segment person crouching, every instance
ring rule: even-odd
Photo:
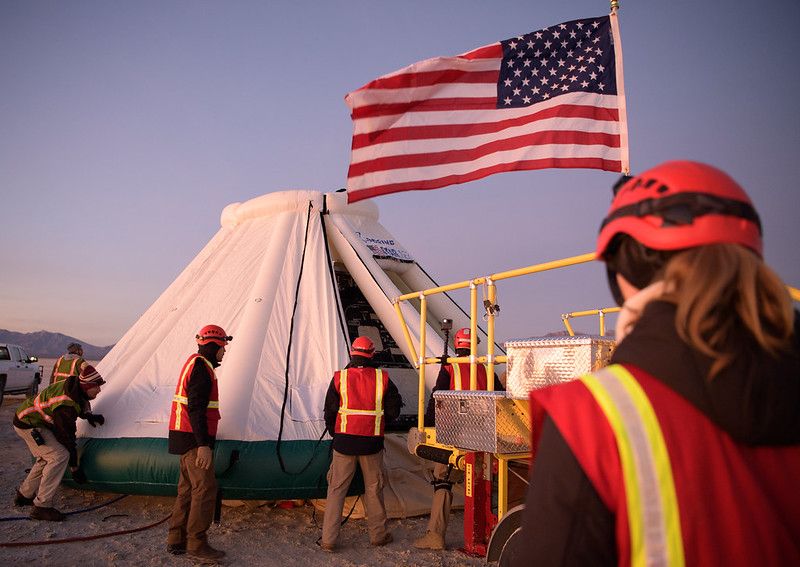
[[[87,420],[93,426],[105,423],[102,415],[89,413],[90,401],[96,397],[105,381],[92,365],[82,367],[80,374],[52,384],[34,396],[28,398],[16,409],[13,423],[16,434],[25,442],[35,461],[29,473],[16,492],[15,506],[33,505],[30,517],[37,520],[64,521],[65,515],[53,506],[56,491],[68,466],[74,481],[80,484],[87,482],[85,474],[79,466],[76,441],[76,422],[79,417]]]

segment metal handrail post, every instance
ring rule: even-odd
[[[487,298],[490,304],[487,315],[487,391],[494,391],[494,367],[495,363],[494,358],[495,332],[495,315],[496,287],[491,277],[486,277],[487,294]]]
[[[412,363],[417,367],[417,355],[409,329],[402,313],[400,301],[395,299],[394,304],[395,310],[399,319],[400,319],[401,325],[411,356]]]
[[[477,389],[477,367],[476,363],[477,353],[477,286],[474,282],[470,282],[470,313],[471,311],[470,322],[470,389],[473,391]]]
[[[425,384],[425,368],[427,313],[427,303],[425,295],[420,293],[420,329],[420,344],[419,367],[418,402],[418,429],[424,433],[424,422]]]

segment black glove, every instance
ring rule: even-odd
[[[82,469],[78,468],[72,471],[72,477],[75,482],[79,484],[84,484],[88,482],[88,480],[85,474]]]
[[[92,427],[96,427],[98,424],[102,426],[105,421],[103,414],[95,414],[89,413],[86,415],[86,419]]]

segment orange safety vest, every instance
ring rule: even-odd
[[[213,365],[205,358],[199,354],[194,354],[188,358],[181,371],[180,376],[173,399],[169,424],[169,429],[173,431],[193,432],[188,413],[188,387],[193,369],[198,360],[205,364],[211,377],[212,384],[206,414],[208,432],[210,436],[216,436],[217,428],[220,418],[218,390],[218,385]]]
[[[749,446],[738,443],[675,391],[635,366],[616,364],[568,383],[531,391],[534,437],[540,432],[544,411],[553,420],[606,507],[615,515],[618,564],[624,567],[703,565],[707,566],[800,565],[800,492],[796,486],[800,471],[800,446]]]
[[[384,436],[384,411],[383,396],[388,386],[389,374],[379,369],[363,367],[356,367],[337,371],[334,375],[334,385],[340,397],[340,405],[335,424],[335,433],[342,433],[363,436]]]
[[[446,365],[445,368],[450,376],[450,390],[470,390],[470,363],[456,363]],[[487,390],[487,373],[486,366],[482,364],[477,364],[476,387],[477,390]]]
[[[53,373],[51,377],[51,384],[62,381],[71,376],[78,376],[85,361],[84,358],[75,354],[70,354],[66,355],[62,355],[55,363]]]

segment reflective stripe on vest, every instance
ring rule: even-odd
[[[45,412],[45,409],[50,407],[56,404],[64,402],[72,399],[66,395],[57,396],[49,399],[45,402],[41,403],[39,394],[33,399],[33,405],[18,414],[18,418],[21,419],[34,412],[38,412],[43,419],[48,423],[53,423],[54,421],[52,417]]]
[[[67,405],[74,408],[77,413],[81,414],[81,405],[67,395],[65,390],[66,384],[62,381],[48,387],[41,391],[33,398],[27,398],[20,407],[23,408],[16,413],[18,419],[35,427],[45,424],[51,424],[54,422],[52,414],[60,405]],[[39,422],[41,420],[43,424]]]
[[[341,404],[338,412],[341,417],[340,429],[342,433],[347,433],[347,419],[348,415],[363,415],[374,416],[374,436],[381,436],[381,424],[384,412],[383,409],[383,373],[381,369],[376,369],[375,386],[375,410],[351,409],[349,406],[348,385],[347,380],[348,373],[347,369],[340,370],[340,390]]]
[[[61,356],[56,363],[53,378],[53,382],[63,381],[70,376],[76,376],[80,373],[80,368],[75,368],[85,361],[82,357],[73,358],[68,368],[63,371],[61,369],[62,363],[71,361],[64,356]]]
[[[213,365],[206,359],[199,354],[195,354],[187,360],[185,364],[179,380],[173,400],[175,407],[175,422],[174,426],[176,430],[180,430],[181,426],[181,422],[184,411],[188,412],[188,398],[179,394],[180,392],[184,391],[185,382],[192,369],[194,368],[194,364],[199,357],[202,361],[207,365],[213,379],[215,376]],[[219,402],[209,400],[207,408],[219,409]]]
[[[465,389],[463,386],[461,368],[461,363],[454,363],[449,365],[452,370],[451,374],[454,390],[471,390],[469,372],[466,373],[466,380],[467,386]],[[486,376],[486,369],[485,365],[478,365],[476,369],[476,390],[484,390],[488,387],[485,383],[481,388],[481,368],[484,368],[484,376]]]
[[[654,565],[676,567],[683,567],[685,561],[677,499],[669,456],[661,429],[649,399],[635,378],[621,365],[613,365],[580,378],[592,394],[608,420],[617,442],[625,489],[631,546],[631,567]]]

